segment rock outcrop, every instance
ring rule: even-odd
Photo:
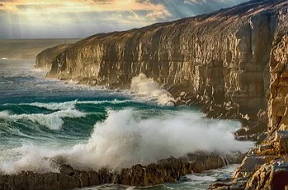
[[[111,171],[107,169],[102,169],[98,171],[81,171],[73,169],[71,166],[64,164],[60,164],[59,168],[60,172],[58,173],[50,173],[38,174],[31,172],[25,172],[15,175],[0,175],[0,190],[69,190],[71,189],[98,185],[111,183],[135,186],[150,186],[160,184],[167,182],[175,182],[180,179],[181,176],[195,172],[201,172],[208,169],[214,169],[225,166],[229,163],[238,163],[241,159],[242,155],[238,154],[223,157],[213,154],[198,153],[189,155],[187,157],[178,159],[172,158],[161,160],[156,163],[145,166],[140,165],[136,165],[130,168],[124,169],[120,171]]]
[[[240,119],[246,127],[236,133],[240,139],[252,139],[259,140],[259,145],[250,151],[230,182],[220,182],[210,187],[214,189],[260,189],[283,190],[288,188],[288,181],[283,179],[287,177],[288,149],[288,94],[288,0],[253,0],[246,3],[214,13],[167,23],[157,24],[143,28],[122,32],[96,35],[75,43],[62,52],[51,63],[51,69],[48,76],[66,80],[70,79],[92,85],[105,85],[111,88],[128,88],[133,77],[143,73],[163,85],[180,103],[191,104],[201,104],[208,116],[233,119]]]

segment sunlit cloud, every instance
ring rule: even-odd
[[[130,29],[131,28],[140,27],[159,22],[175,20],[176,19],[208,12],[243,2],[249,0],[0,0],[0,38],[34,38],[61,37],[85,37],[96,33]]]
[[[146,1],[128,0],[60,0],[62,1],[56,0],[12,0],[10,1],[3,1],[1,9],[17,14],[26,14],[28,13],[33,15],[43,11],[49,11],[50,14],[57,13],[75,13],[96,12],[119,11],[146,11],[150,13],[155,16],[165,17],[169,15],[169,13],[163,5],[158,4],[154,4],[150,2]]]

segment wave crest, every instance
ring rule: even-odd
[[[147,77],[145,74],[141,73],[136,77],[133,78],[131,82],[131,85],[130,90],[138,95],[142,97],[147,98],[151,100],[154,100],[161,105],[173,106],[175,104],[175,100],[171,94],[166,90],[161,88],[159,84],[152,79]]]
[[[68,109],[66,110],[62,110],[48,114],[41,114],[43,113],[35,114],[22,114],[16,115],[18,114],[12,114],[7,111],[4,111],[0,112],[0,119],[5,119],[17,121],[18,120],[29,120],[33,122],[37,122],[39,124],[43,126],[45,126],[52,130],[57,130],[61,129],[63,124],[64,124],[63,118],[77,118],[84,117],[87,115],[86,114],[77,110],[72,109]]]
[[[104,167],[115,169],[131,166],[137,164],[146,164],[172,156],[179,157],[199,151],[216,152],[220,154],[224,154],[237,151],[246,152],[254,143],[236,141],[233,135],[233,131],[240,127],[240,122],[218,120],[204,119],[202,113],[187,111],[180,112],[175,115],[171,114],[166,114],[152,118],[147,119],[143,118],[141,112],[128,109],[119,111],[110,111],[108,117],[104,122],[96,123],[92,134],[87,143],[79,144],[67,149],[52,149],[34,146],[23,147],[16,150],[18,155],[23,156],[13,163],[9,163],[9,171],[5,172],[16,172],[20,170],[32,170],[36,167],[37,171],[54,171],[53,162],[47,170],[47,160],[63,159],[75,168],[82,169],[98,169]],[[30,163],[41,163],[42,161],[44,168],[36,166],[31,167]],[[0,170],[5,170],[0,164]],[[34,158],[34,154],[39,155]]]

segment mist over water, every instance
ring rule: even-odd
[[[247,151],[252,144],[248,142],[240,142],[235,140],[232,132],[240,126],[238,122],[204,119],[201,113],[194,111],[179,111],[175,114],[170,111],[165,111],[156,117],[152,116],[147,117],[145,111],[142,110],[124,109],[119,111],[108,111],[108,116],[103,122],[97,122],[94,126],[93,132],[86,143],[80,143],[69,148],[63,149],[59,147],[52,149],[48,146],[25,145],[14,150],[20,156],[19,159],[13,162],[4,162],[3,170],[9,173],[13,173],[23,170],[33,170],[39,172],[58,171],[54,166],[54,161],[59,159],[79,169],[99,169],[105,167],[115,169],[130,167],[136,164],[148,164],[166,158],[184,156],[189,153],[193,153],[198,151],[215,152],[222,154],[238,151],[243,152]]]
[[[172,107],[174,100],[170,93],[162,89],[158,83],[142,74],[132,80],[131,89],[133,93],[109,91],[95,87],[80,86],[61,81],[43,79],[45,73],[33,70],[33,62],[1,60],[0,83],[0,172],[10,174],[17,173],[24,170],[39,172],[59,172],[54,162],[60,160],[80,169],[98,169],[102,167],[107,167],[113,169],[118,169],[131,166],[137,163],[146,164],[171,156],[180,157],[188,153],[199,151],[216,152],[222,154],[237,151],[245,152],[253,145],[249,142],[239,142],[234,139],[233,132],[240,127],[240,123],[235,121],[207,119],[196,107]]]

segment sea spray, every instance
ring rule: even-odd
[[[145,74],[142,73],[132,79],[131,84],[130,90],[135,93],[139,96],[142,96],[143,98],[147,98],[151,100],[154,100],[161,105],[166,105],[170,106],[175,104],[175,101],[171,94],[166,90],[162,89],[159,84],[152,79],[147,77]]]
[[[11,161],[0,164],[0,170],[11,173],[21,170],[36,170],[37,172],[50,171],[55,171],[52,160],[63,160],[75,168],[82,169],[98,169],[104,167],[115,169],[119,169],[125,167],[129,167],[135,164],[146,164],[172,156],[179,157],[198,151],[215,152],[222,154],[238,151],[245,152],[252,146],[252,142],[241,142],[234,140],[233,131],[240,127],[239,122],[218,120],[205,119],[203,114],[193,111],[183,111],[172,114],[167,113],[162,115],[148,118],[143,117],[142,112],[131,109],[125,109],[120,111],[109,111],[109,115],[105,121],[96,123],[92,134],[87,143],[79,144],[66,149],[58,147],[54,149],[32,145],[25,145],[14,150],[20,157],[12,162]],[[32,167],[31,163],[37,164]],[[46,165],[50,163],[50,168]]]

